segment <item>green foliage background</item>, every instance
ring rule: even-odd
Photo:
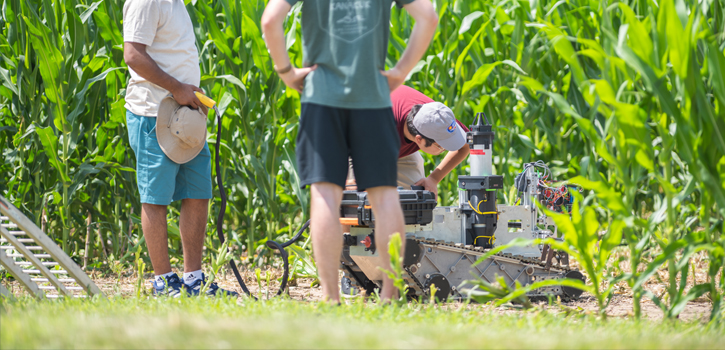
[[[574,219],[561,218],[569,246],[593,264],[586,271],[597,289],[625,281],[638,299],[648,295],[674,318],[683,302],[707,294],[719,315],[723,289],[725,189],[725,6],[720,0],[603,1],[571,0],[493,1],[433,0],[441,21],[431,47],[405,83],[450,106],[462,122],[471,123],[475,112],[484,112],[493,119],[497,134],[495,168],[509,186],[523,163],[541,159],[549,163],[558,179],[571,179],[590,190]],[[2,0],[0,22],[0,144],[2,148],[0,191],[32,218],[76,258],[87,255],[91,265],[108,259],[126,262],[143,240],[138,221],[139,206],[134,170],[135,161],[127,141],[123,102],[127,73],[122,55],[122,1]],[[308,214],[308,195],[299,188],[293,159],[299,109],[298,93],[286,88],[274,74],[259,27],[264,0],[187,0],[201,57],[202,88],[218,102],[224,116],[222,146],[223,173],[230,200],[225,223],[232,240],[252,257],[263,251],[265,239],[286,239]],[[393,8],[388,65],[393,65],[403,52],[413,24],[406,12]],[[295,64],[301,65],[300,8],[297,4],[286,21],[288,47]],[[692,254],[704,250],[709,260],[708,281],[686,288]],[[666,266],[669,275],[667,295],[651,295],[642,285],[660,266]],[[440,204],[451,205],[457,200],[456,175],[466,170],[465,164],[440,183]],[[630,257],[611,272],[603,272],[612,249],[625,249]],[[181,253],[175,217],[170,220],[172,257]],[[430,172],[439,159],[427,157],[426,167]],[[315,273],[309,264],[300,264],[300,273]],[[513,201],[514,192],[505,191],[503,201]],[[209,229],[208,248],[216,247]],[[211,132],[209,142],[214,146],[218,143]]]

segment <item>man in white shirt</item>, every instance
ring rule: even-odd
[[[177,104],[195,109],[203,106],[194,93],[201,92],[199,59],[191,20],[182,0],[126,0],[123,11],[124,55],[131,77],[126,90],[126,104],[129,141],[137,159],[137,179],[142,205],[141,219],[143,231],[156,277],[153,283],[155,295],[179,296],[182,290],[197,296],[205,278],[201,270],[202,252],[208,216],[208,201],[212,196],[210,151],[206,142],[200,153],[190,161],[183,164],[174,163],[162,150],[156,137],[156,119],[161,102],[170,92]],[[172,271],[168,256],[167,207],[171,201],[182,200],[179,226],[183,246],[184,262],[184,276],[183,281]],[[206,294],[237,294],[219,288],[213,283]]]

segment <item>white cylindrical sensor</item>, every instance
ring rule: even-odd
[[[492,152],[491,148],[484,148],[489,145],[481,144],[474,144],[472,150],[471,148],[469,156],[470,174],[473,176],[486,176],[493,175],[492,170]]]

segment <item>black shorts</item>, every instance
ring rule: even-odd
[[[296,149],[299,176],[302,187],[321,182],[328,182],[336,184],[344,188],[348,170],[348,156],[352,159],[358,190],[382,186],[397,186],[397,161],[400,143],[394,120],[394,116],[391,108],[375,109],[345,109],[309,103],[303,103],[301,107],[300,123]]]

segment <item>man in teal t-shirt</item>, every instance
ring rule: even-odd
[[[300,92],[302,105],[297,143],[297,161],[301,185],[311,187],[311,236],[320,281],[326,298],[339,303],[338,270],[342,248],[342,228],[339,221],[339,209],[348,169],[348,157],[352,159],[358,190],[366,190],[376,219],[375,239],[379,256],[378,265],[389,269],[387,246],[390,235],[397,232],[404,237],[405,228],[397,190],[397,161],[399,142],[391,107],[390,92],[402,84],[408,74],[424,54],[435,31],[438,19],[430,0],[305,0],[302,8],[303,68],[296,68],[291,65],[285,46],[283,23],[289,10],[299,0],[270,0],[261,19],[268,48],[277,72],[286,85]],[[396,66],[385,70],[392,2],[404,8],[416,20],[408,45]],[[386,300],[395,296],[395,288],[385,275],[381,274],[382,286],[381,297]]]

